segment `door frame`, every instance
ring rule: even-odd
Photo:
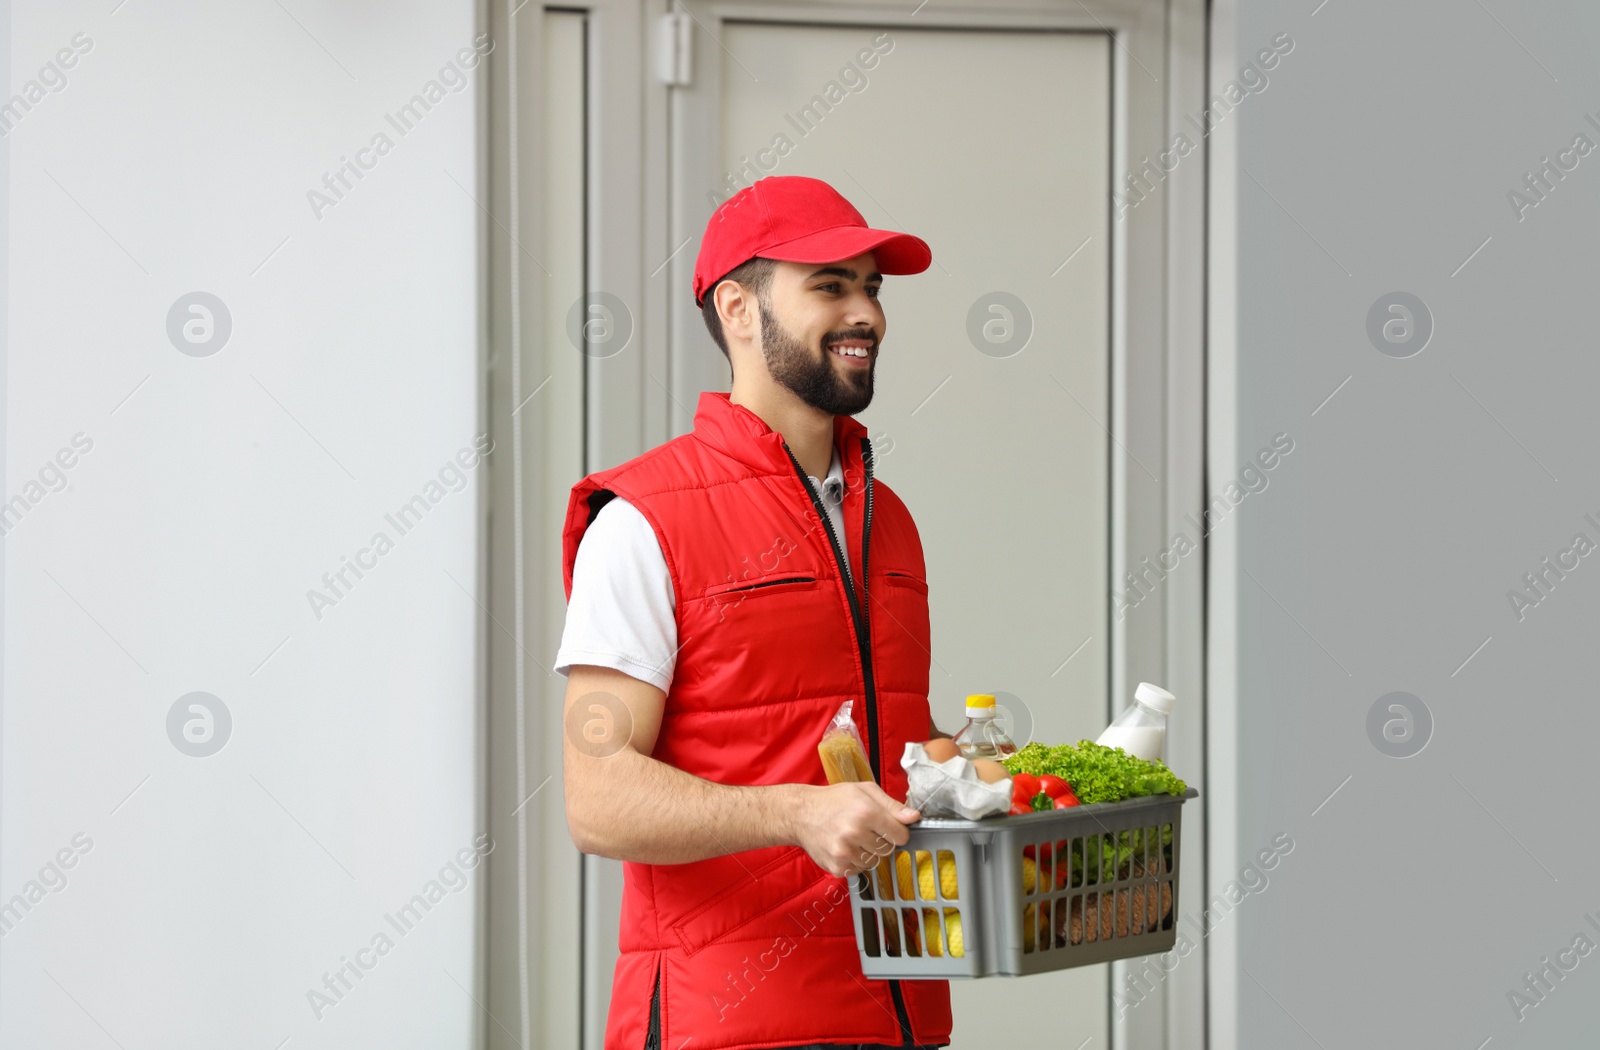
[[[698,238],[711,208],[686,215],[669,193],[671,185],[719,182],[717,129],[696,125],[696,113],[712,112],[702,92],[720,92],[716,38],[724,20],[920,28],[1062,30],[1113,34],[1111,185],[1120,190],[1130,160],[1163,152],[1207,101],[1208,70],[1224,69],[1208,54],[1207,0],[1011,0],[1005,4],[932,0],[920,7],[828,0],[692,2],[691,82],[671,87],[662,78],[671,50],[666,14],[686,10],[682,0],[486,1],[485,25],[504,52],[493,70],[483,138],[488,209],[487,324],[491,353],[486,427],[509,427],[511,450],[491,480],[490,610],[519,642],[488,646],[489,726],[524,725],[522,732],[559,740],[561,695],[532,670],[528,649],[559,633],[560,624],[540,623],[544,589],[559,584],[560,537],[529,523],[549,521],[575,479],[542,477],[534,437],[507,420],[513,360],[522,374],[548,374],[548,355],[571,351],[540,344],[547,324],[536,270],[520,263],[518,246],[541,241],[539,185],[518,173],[540,168],[540,19],[525,16],[552,7],[587,11],[586,286],[618,296],[631,312],[635,352],[586,359],[584,430],[587,470],[619,463],[688,429],[700,390],[726,388],[720,357],[706,351],[703,327],[688,295]],[[1111,587],[1144,558],[1165,550],[1184,519],[1203,508],[1208,430],[1221,434],[1224,420],[1207,417],[1207,176],[1211,141],[1203,137],[1153,193],[1111,226],[1111,402],[1105,423],[1114,438],[1111,462]],[[1188,874],[1175,909],[1182,916],[1204,908],[1212,835],[1233,828],[1231,785],[1215,798],[1207,758],[1206,547],[1191,570],[1173,572],[1127,621],[1113,624],[1107,717],[1140,679],[1161,681],[1202,716],[1176,722],[1168,748],[1171,763],[1202,791],[1187,813]],[[528,910],[573,908],[570,890],[528,880],[527,853],[572,847],[563,823],[530,806],[491,859],[484,936],[491,966],[508,967]],[[581,1046],[601,1047],[617,926],[607,904],[621,897],[620,864],[584,856],[580,906],[587,921],[567,961],[583,978]],[[1121,1021],[1107,1002],[1113,1046],[1197,1050],[1206,1045],[1208,947],[1167,977],[1161,994]],[[525,783],[560,776],[559,761],[489,733],[489,812],[510,812]],[[490,978],[487,1010],[498,1023],[536,1037],[542,1017],[574,1010],[568,1002],[545,1002],[528,966],[515,966],[516,980]],[[1130,483],[1132,454],[1161,480],[1155,489]],[[674,131],[680,141],[711,141],[714,148],[673,150]],[[549,965],[555,946],[522,942]],[[1123,984],[1125,963],[1112,968],[1111,987]],[[502,772],[520,760],[517,778]]]

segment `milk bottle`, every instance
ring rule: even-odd
[[[1165,742],[1168,717],[1175,701],[1175,695],[1150,683],[1141,682],[1135,692],[1134,701],[1107,728],[1095,742],[1102,745],[1120,748],[1129,754],[1149,760],[1165,761]]]

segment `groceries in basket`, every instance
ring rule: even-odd
[[[1054,745],[1030,741],[1018,750],[994,721],[986,695],[968,697],[970,733],[993,744],[999,761],[980,758],[952,738],[906,743],[901,763],[907,774],[908,803],[925,818],[911,825],[909,842],[853,887],[858,943],[866,976],[909,978],[1018,976],[1167,950],[1174,941],[1182,803],[1196,793],[1164,763],[1165,721],[1173,696],[1142,682],[1134,702],[1098,741]]]
[[[1142,758],[1165,761],[1165,743],[1168,718],[1176,699],[1173,694],[1148,682],[1141,682],[1135,691],[1134,702],[1125,709],[1097,739],[1098,744],[1121,748],[1129,754]]]
[[[1076,745],[1047,746],[1033,741],[1003,762],[1013,779],[1013,815],[1157,795],[1184,796],[1188,786],[1157,758],[1140,757],[1120,748],[1081,739]],[[1151,879],[1174,871],[1171,824],[1076,836],[1023,848],[1024,882],[1028,881],[1029,864],[1045,871],[1039,892],[1069,890]],[[1034,951],[1049,937],[1059,947],[1153,931],[1171,918],[1173,884],[1164,880],[1117,888],[1113,891],[1080,893],[1025,905],[1023,921],[1024,951]],[[1139,699],[1130,711],[1142,707],[1147,688],[1165,696],[1169,711],[1171,695],[1143,682]],[[1146,737],[1138,742],[1159,755],[1163,742]]]
[[[853,782],[873,782],[874,778],[858,731],[851,716],[853,701],[845,701],[829,724],[818,746],[819,755],[829,784]]]
[[[952,743],[961,755],[968,759],[1001,759],[1015,752],[1017,747],[996,719],[996,697],[990,694],[971,694],[966,699],[967,724],[952,737]]]
[[[1024,895],[1056,893],[1053,897],[1025,904],[1023,918],[1024,952],[1047,949],[1052,932],[1055,948],[1152,932],[1168,922],[1172,908],[1172,883],[1168,877],[1174,871],[1171,825],[1095,833],[1023,847]]]
[[[1024,955],[1118,940],[1171,928],[1175,873],[1172,825],[1168,824],[1109,833],[1094,832],[1022,847],[1019,894],[991,884],[983,887],[983,897],[1016,901],[1021,927],[1021,950]],[[991,904],[963,896],[960,868],[951,850],[896,850],[893,865],[881,864],[863,902],[884,902],[871,909],[883,915],[881,944],[878,923],[872,920],[865,950],[870,957],[965,958],[967,942],[962,915],[995,915]]]
[[[1182,795],[1187,787],[1163,764],[1166,718],[1173,705],[1174,695],[1149,683],[1140,683],[1133,704],[1102,733],[1099,741],[1049,747],[1030,741],[1020,752],[995,719],[995,698],[989,694],[973,694],[966,697],[967,724],[955,738],[906,743],[901,761],[908,778],[907,804],[925,817],[971,819],[1061,809],[1163,793]]]
[[[1047,795],[1054,782],[1063,782],[1080,804],[1092,804],[1122,801],[1126,799],[1159,794],[1182,795],[1188,788],[1163,762],[1136,757],[1118,748],[1109,747],[1084,739],[1073,745],[1047,746],[1035,740],[1002,763],[1013,777],[1014,790],[1019,776],[1027,775],[1039,779],[1040,794]],[[1035,810],[1063,807],[1044,804],[1037,795],[1030,798],[1031,808]]]
[[[926,817],[952,817],[973,819],[1006,814],[1012,799],[1009,775],[999,763],[980,759],[975,762],[956,754],[948,740],[938,739],[923,743],[907,742],[900,763],[907,773],[908,789],[906,804]]]

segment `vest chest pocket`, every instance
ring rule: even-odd
[[[852,696],[859,678],[851,616],[840,581],[809,565],[795,565],[755,578],[721,581],[679,604],[677,612],[681,649],[674,676],[689,710],[725,710],[834,692]],[[809,761],[816,767],[815,751]]]
[[[712,599],[727,595],[737,595],[769,588],[798,588],[802,585],[815,585],[818,581],[816,577],[803,575],[788,575],[779,577],[717,585],[707,589],[706,598]]]
[[[817,577],[793,572],[752,580],[743,580],[715,585],[707,589],[704,600],[714,609],[718,610],[720,619],[724,618],[730,609],[748,601],[758,601],[783,595],[815,590],[820,582]]]
[[[928,595],[929,590],[927,582],[923,579],[908,573],[892,570],[885,573],[881,579],[884,584],[894,587],[909,587],[924,597]]]

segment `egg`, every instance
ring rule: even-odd
[[[944,738],[927,741],[924,747],[925,752],[930,761],[937,763],[942,763],[958,755],[958,749],[951,740]]]
[[[998,762],[986,759],[974,759],[972,764],[980,780],[991,783],[1000,781],[1010,777],[1009,772]]]

